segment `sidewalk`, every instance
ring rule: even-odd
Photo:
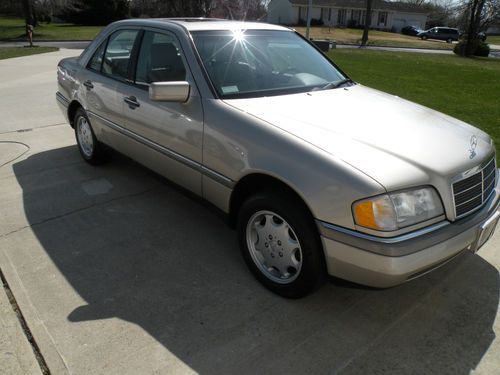
[[[2,285],[0,280],[0,374],[19,375],[41,375],[42,372],[37,362],[31,346],[28,341],[24,332]]]

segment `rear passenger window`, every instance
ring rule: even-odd
[[[120,30],[111,35],[105,52],[102,67],[102,72],[106,74],[125,81],[128,77],[128,71],[131,54],[136,38],[139,32],[138,30]]]
[[[143,35],[142,43],[137,63],[136,76],[135,80],[137,84],[147,84],[152,82],[175,81],[186,81],[186,70],[181,56],[181,52],[177,42],[172,35],[147,31]]]
[[[88,67],[90,69],[95,71],[100,72],[103,59],[104,51],[106,45],[106,41],[104,41],[98,48],[94,54],[89,62]]]

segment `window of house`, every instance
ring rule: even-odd
[[[388,13],[386,12],[379,12],[378,15],[378,25],[381,25],[386,26],[387,24],[387,17]]]
[[[341,25],[345,25],[346,19],[346,10],[344,9],[339,9],[338,12],[337,20],[337,24]]]
[[[361,11],[359,10],[352,10],[351,15],[351,19],[355,21],[355,24],[358,25],[360,24],[361,15]]]

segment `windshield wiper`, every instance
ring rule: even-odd
[[[326,85],[318,89],[321,90],[325,90],[337,88],[349,83],[350,84],[349,86],[354,83],[351,79],[347,78],[340,81],[336,81],[327,83]]]

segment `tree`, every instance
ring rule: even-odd
[[[366,46],[368,39],[369,27],[370,29],[372,14],[371,15],[372,4],[373,0],[367,0],[366,3],[366,10],[364,28],[361,42],[361,46]]]
[[[129,0],[75,0],[73,7],[67,9],[63,12],[62,17],[71,22],[88,25],[105,25],[114,21],[115,21],[129,17]]]
[[[36,21],[34,17],[34,10],[32,0],[22,0],[23,15],[24,15],[26,25],[31,24],[34,26],[34,23],[36,23]]]
[[[264,1],[260,0],[215,0],[214,10],[209,14],[212,16],[237,20],[260,20],[266,13],[266,6]]]
[[[171,0],[167,1],[163,0],[131,0],[130,5],[132,16],[137,17],[214,17],[243,20],[244,19],[260,19],[265,15],[267,0]]]
[[[462,19],[461,24],[465,31],[464,40],[464,47],[460,49],[460,54],[464,56],[473,56],[480,42],[478,33],[486,30],[491,23],[500,16],[500,0],[466,0],[461,6]]]

